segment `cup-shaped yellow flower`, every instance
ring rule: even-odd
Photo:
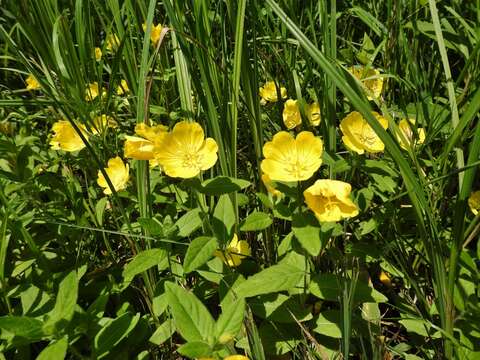
[[[347,115],[340,123],[340,129],[343,133],[342,140],[347,148],[362,155],[365,152],[376,153],[384,151],[384,144],[372,128],[358,111],[354,111]],[[382,116],[375,112],[371,112],[384,129],[387,129],[388,125],[388,121]]]
[[[121,158],[117,156],[117,157],[109,159],[107,166],[105,170],[116,192],[125,189],[127,185],[129,178],[129,165],[124,163]],[[107,182],[101,171],[99,169],[98,174],[97,183],[100,187],[104,188],[103,193],[107,195],[112,194],[112,191]]]
[[[105,131],[108,127],[112,128],[116,128],[118,124],[117,123],[114,119],[113,117],[103,114],[102,115],[96,116],[93,119],[93,123],[91,128],[90,131],[92,134],[96,135]]]
[[[129,92],[129,89],[127,81],[124,79],[123,78],[118,86],[116,91],[117,95],[121,95],[125,94]]]
[[[321,222],[333,222],[340,221],[341,219],[353,217],[358,215],[358,209],[357,207],[350,198],[351,188],[350,184],[337,180],[321,179],[323,180],[318,180],[311,186],[304,191],[304,195],[306,204],[314,213],[317,219]]]
[[[413,131],[412,126],[415,126],[415,119],[402,119],[398,125],[401,134],[397,134],[397,139],[402,149],[406,150],[412,146],[414,147],[419,144],[423,144],[426,136],[424,128],[417,128],[417,137],[416,139]]]
[[[117,35],[115,34],[111,34],[107,36],[106,41],[106,48],[107,50],[112,52],[117,50],[120,44],[120,41]]]
[[[357,66],[353,66],[348,69],[351,74],[358,80],[360,81],[367,92],[367,96],[368,100],[378,99],[382,93],[383,85],[383,78],[379,77],[380,71],[376,69],[372,68],[367,68],[358,64]]]
[[[93,82],[88,85],[85,91],[85,100],[88,101],[92,101],[100,95],[100,90],[101,90],[101,96],[105,96],[107,94],[106,93],[105,89],[101,89],[99,89],[99,87],[98,82]]]
[[[272,181],[284,181],[289,182],[307,180],[316,172],[322,163],[323,143],[321,139],[315,136],[312,132],[306,131],[300,132],[295,139],[289,132],[282,131],[274,135],[272,141],[266,143],[263,148],[263,154],[265,158],[261,164],[261,169]]]
[[[214,166],[217,160],[217,156],[218,146],[214,139],[204,137],[204,132],[201,126],[195,122],[181,121],[174,126],[173,130],[165,135],[155,144],[156,148],[155,157],[167,175],[171,177],[190,178],[199,174],[201,170],[206,170]]]
[[[60,120],[53,124],[52,129],[54,134],[50,142],[51,149],[56,150],[63,150],[69,152],[79,151],[85,147],[85,143],[84,143],[79,135],[69,121],[64,120]],[[79,124],[78,126],[85,138],[88,139],[88,134],[87,134],[83,125]]]
[[[102,57],[102,52],[100,48],[99,47],[95,47],[94,51],[95,59],[96,61],[100,61]]]
[[[125,136],[124,151],[124,157],[131,158],[138,160],[146,160],[150,161],[150,167],[154,166],[158,164],[155,158],[156,145],[167,133],[168,128],[162,125],[150,126],[143,123],[135,125],[135,133],[142,137],[134,136]]]
[[[40,84],[34,76],[30,74],[25,81],[27,90],[36,90],[41,89],[41,85]]]
[[[301,125],[302,121],[299,107],[298,106],[297,100],[289,99],[284,103],[284,108],[282,113],[283,121],[287,129],[292,129],[300,125]]]
[[[261,104],[265,104],[268,102],[277,102],[278,100],[278,96],[276,87],[274,81],[267,81],[264,86],[259,88],[259,94],[262,99],[261,100]],[[280,87],[280,94],[282,99],[285,99],[287,96],[287,91],[285,87]]]
[[[480,190],[472,193],[471,194],[468,199],[468,204],[470,209],[474,215],[477,215],[480,210]]]
[[[251,250],[249,245],[247,241],[243,240],[238,241],[238,235],[234,234],[233,238],[224,251],[219,250],[215,251],[214,255],[218,257],[226,264],[231,267],[235,267],[239,266],[244,258],[251,255]]]
[[[276,197],[280,197],[282,194],[280,191],[275,188],[270,177],[266,174],[262,174],[261,179],[267,190],[272,196]]]
[[[153,46],[156,46],[158,43],[160,39],[161,33],[163,28],[161,24],[156,25],[152,24],[152,26],[150,36],[150,40]],[[147,25],[145,22],[142,26],[144,31],[146,31],[147,27]]]
[[[319,126],[321,121],[321,116],[320,107],[318,102],[314,102],[310,104],[309,103],[307,110],[307,116],[311,125],[314,126]]]

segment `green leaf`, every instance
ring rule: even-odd
[[[166,321],[159,326],[149,339],[150,342],[156,345],[161,345],[171,337],[175,331],[175,325],[171,318],[166,320]]]
[[[309,320],[312,318],[311,311],[311,306],[305,306],[301,301],[302,295],[293,295],[288,296],[280,293],[276,294],[271,294],[263,295],[253,299],[249,300],[249,305],[254,314],[264,319],[278,323],[292,323],[296,322],[295,319],[301,322]]]
[[[319,314],[319,315],[315,323],[316,327],[312,330],[322,335],[340,339],[342,337],[341,324],[341,316],[339,310],[328,310]]]
[[[212,257],[214,252],[218,246],[216,238],[210,237],[198,237],[191,242],[187,250],[185,257],[183,266],[185,274],[187,274],[198,268],[208,261]]]
[[[339,297],[341,296],[340,280],[335,274],[321,274],[314,277],[310,283],[309,290],[313,295],[321,299],[324,299],[330,301],[339,301]],[[355,287],[354,301],[359,303],[370,302],[387,302],[388,298],[373,288],[362,282],[358,281]]]
[[[75,309],[78,293],[78,282],[76,270],[72,270],[60,283],[55,305],[52,311],[50,312],[49,317],[45,325],[46,331],[50,332],[51,327],[64,326],[72,319]]]
[[[122,275],[124,279],[124,283],[129,283],[136,275],[141,273],[156,265],[161,265],[160,267],[164,269],[168,266],[167,259],[167,254],[166,250],[158,248],[143,251],[137,254],[124,268]]]
[[[67,337],[64,337],[50,344],[44,349],[42,351],[35,360],[50,360],[54,359],[57,360],[61,360],[65,358],[68,346],[68,342]]]
[[[215,338],[221,343],[226,343],[232,339],[240,332],[244,317],[245,307],[245,300],[242,298],[240,298],[227,304],[229,305],[222,308],[222,312],[217,321],[215,325]]]
[[[150,235],[155,236],[162,235],[163,233],[163,226],[157,219],[153,218],[140,218],[137,220],[143,229],[147,231]]]
[[[255,211],[248,216],[241,225],[240,228],[241,231],[259,231],[265,229],[271,225],[272,221],[271,217],[267,214],[259,211]]]
[[[403,325],[408,332],[412,332],[422,336],[427,337],[432,336],[432,335],[428,333],[431,332],[431,325],[426,321],[422,319],[403,319],[398,321],[399,323]],[[440,336],[439,332],[432,337],[440,337]]]
[[[234,192],[239,191],[247,187],[251,184],[249,181],[224,176],[220,176],[215,178],[204,181],[201,186],[200,191],[201,192],[207,195],[219,195],[226,194]]]
[[[234,208],[230,196],[226,195],[222,195],[219,199],[217,204],[214,210],[212,222],[213,229],[218,240],[223,244],[228,243],[231,239],[233,235],[233,228],[236,222],[236,218]]]
[[[204,357],[211,355],[212,350],[208,344],[204,342],[200,341],[192,341],[180,346],[177,350],[177,352],[182,355],[186,356],[193,359],[195,358]]]
[[[125,313],[119,317],[108,322],[96,335],[94,341],[94,347],[97,358],[100,359],[104,357],[122,340],[129,335],[136,326],[140,318],[140,313],[133,316],[129,313]]]
[[[321,229],[319,225],[318,221],[313,214],[309,213],[304,213],[302,214],[294,214],[292,221],[292,229],[295,236],[301,245],[310,255],[314,256],[318,256],[322,247],[324,246],[321,235]]]
[[[277,264],[270,267],[250,277],[239,285],[235,290],[238,296],[243,297],[249,297],[287,290],[297,285],[305,275],[304,269],[300,268],[289,261],[289,256],[287,256]]]
[[[184,238],[182,237],[187,237],[193,233],[196,230],[201,227],[203,222],[201,210],[198,208],[189,211],[181,217],[176,221],[175,225],[178,229],[178,236]]]
[[[169,301],[169,305],[178,331],[183,338],[188,341],[199,341],[206,340],[214,335],[215,322],[204,304],[192,293],[171,282],[167,282],[165,285],[165,291]]]
[[[15,336],[32,340],[37,340],[41,339],[44,335],[43,328],[43,322],[37,319],[23,316],[22,317],[12,316],[4,316],[0,318],[0,328],[2,331],[2,339],[4,336],[3,332],[7,332],[12,334]]]

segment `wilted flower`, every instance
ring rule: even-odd
[[[64,120],[60,120],[53,124],[52,129],[54,134],[50,142],[51,149],[56,150],[62,150],[70,152],[78,151],[84,148],[85,144],[74,128],[69,121]],[[83,125],[79,124],[78,127],[86,139],[88,139],[88,136]]]
[[[108,160],[108,165],[105,170],[116,192],[125,189],[127,185],[129,178],[129,165],[124,163],[121,158],[117,156],[117,157]],[[111,189],[101,171],[99,169],[98,174],[97,184],[103,188],[104,188],[103,193],[107,195],[113,194],[112,193]]]
[[[343,134],[342,139],[347,148],[362,155],[365,151],[372,153],[382,152],[384,149],[384,144],[375,132],[359,112],[355,111],[347,115],[340,123],[340,128]],[[372,111],[372,113],[384,129],[387,129],[388,125],[388,121],[378,113]]]
[[[129,92],[129,88],[126,80],[124,79],[122,79],[116,91],[117,95],[121,95],[125,94]]]
[[[414,133],[411,127],[415,125],[415,119],[402,119],[398,125],[401,134],[397,134],[397,139],[402,149],[407,150],[411,146],[415,146],[418,144],[423,144],[425,140],[426,135],[425,134],[425,130],[422,128],[417,128],[417,132],[418,138],[414,140]]]
[[[309,179],[318,169],[322,162],[323,143],[321,139],[314,136],[313,132],[304,131],[298,134],[296,138],[287,132],[282,131],[274,135],[272,141],[266,143],[263,148],[263,154],[265,158],[260,165],[262,170],[272,181],[300,181]]]
[[[161,138],[167,134],[168,127],[162,125],[150,126],[143,123],[135,125],[135,133],[142,137],[132,136],[125,136],[124,151],[124,157],[140,160],[146,160],[150,161],[150,166],[154,166],[158,164],[155,158],[155,151],[156,147],[155,144],[159,142]]]
[[[314,102],[310,104],[309,104],[307,108],[307,116],[311,125],[314,126],[319,126],[321,121],[321,116],[320,107],[318,102]]]
[[[474,215],[477,215],[480,209],[480,190],[472,193],[471,194],[468,199],[468,204],[470,208],[470,209]]]
[[[109,51],[116,51],[118,48],[120,44],[120,42],[118,36],[115,34],[111,34],[107,36],[106,41],[106,49]]]
[[[95,60],[98,61],[100,61],[102,57],[102,52],[100,48],[99,47],[95,47],[94,52],[95,56]]]
[[[224,251],[219,250],[215,251],[214,255],[220,258],[223,262],[231,267],[235,267],[239,266],[244,258],[251,255],[251,250],[249,245],[247,241],[243,240],[238,241],[238,236],[234,233],[232,240]]]
[[[304,191],[304,195],[306,204],[314,213],[317,218],[320,222],[334,222],[345,218],[349,218],[358,215],[358,211],[357,207],[350,198],[351,188],[350,184],[341,181],[335,180],[321,179],[323,180],[318,180],[311,186]]]
[[[359,80],[367,91],[367,97],[369,100],[373,100],[373,98],[379,98],[382,92],[383,84],[383,78],[379,77],[380,73],[377,69],[371,68],[367,68],[363,66],[357,65],[358,66],[353,66],[348,69],[351,74],[358,80]]]
[[[266,174],[262,174],[261,179],[267,190],[272,196],[278,197],[282,195],[282,193],[273,186],[272,181],[268,175]]]
[[[156,46],[158,43],[160,39],[161,33],[163,28],[161,24],[156,25],[152,24],[151,32],[150,35],[150,39],[152,43],[153,46]],[[145,22],[142,27],[145,32],[147,28],[147,24]]]
[[[264,84],[264,86],[259,88],[259,95],[262,97],[261,102],[262,104],[266,104],[266,102],[274,102],[278,101],[278,96],[276,87],[274,81],[270,81]],[[285,87],[280,87],[280,94],[282,99],[285,99],[287,96],[287,91]]]
[[[212,167],[217,161],[217,156],[218,146],[214,139],[210,138],[204,138],[204,132],[201,126],[195,122],[181,121],[174,126],[173,130],[162,137],[156,145],[155,158],[162,167],[165,173],[171,177],[190,178],[199,174],[201,170],[206,170]]]
[[[90,131],[92,134],[96,135],[103,131],[108,127],[115,128],[117,127],[117,123],[114,119],[113,117],[102,114],[103,115],[95,116],[93,120],[93,125]]]
[[[287,129],[292,129],[300,125],[302,121],[299,106],[298,108],[297,100],[288,99],[284,104],[283,114],[282,112],[283,121]]]
[[[27,86],[26,87],[27,90],[36,90],[41,89],[41,85],[40,84],[34,76],[30,74],[25,81]]]

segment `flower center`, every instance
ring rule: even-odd
[[[197,153],[188,153],[188,152],[184,154],[182,163],[183,167],[199,169],[200,168],[201,160],[202,156]]]
[[[304,165],[300,164],[298,160],[297,159],[294,163],[293,161],[288,163],[286,171],[296,178],[299,179],[303,178],[307,169],[308,168]]]

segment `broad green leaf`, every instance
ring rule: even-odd
[[[175,331],[175,325],[172,319],[168,319],[158,327],[149,339],[150,342],[156,345],[161,345],[171,337]]]
[[[175,225],[178,229],[178,236],[184,238],[182,237],[187,237],[193,233],[196,230],[201,227],[203,222],[201,210],[198,208],[189,211],[181,217],[176,221]]]
[[[272,221],[271,217],[267,214],[259,211],[255,211],[248,216],[243,222],[240,227],[240,231],[259,231],[265,229],[271,225]]]
[[[403,325],[408,332],[412,332],[422,336],[427,337],[431,336],[435,338],[436,337],[440,337],[440,334],[438,333],[432,335],[431,332],[431,325],[426,321],[422,319],[403,319],[398,321],[399,323]]]
[[[280,323],[293,323],[297,320],[301,322],[309,320],[312,318],[311,311],[311,306],[302,305],[300,295],[288,296],[280,293],[278,294],[269,294],[260,296],[249,300],[249,305],[255,315],[268,320]]]
[[[129,335],[136,326],[140,318],[140,314],[138,312],[134,317],[129,313],[125,313],[119,317],[108,322],[96,335],[94,341],[94,347],[97,358],[100,359],[108,355],[110,350],[112,349],[122,340]]]
[[[42,351],[35,360],[64,360],[68,346],[68,340],[66,336],[50,344],[44,349]]]
[[[153,218],[140,218],[139,217],[138,222],[142,227],[144,230],[148,231],[149,235],[154,236],[162,235],[163,233],[163,226],[157,219]]]
[[[64,326],[72,319],[77,301],[78,291],[78,282],[76,270],[72,270],[60,283],[55,305],[52,311],[50,312],[49,317],[45,325],[45,329],[49,329],[46,331],[50,331],[51,327],[56,327],[60,322],[60,326]]]
[[[221,243],[221,244],[225,244],[229,242],[233,236],[233,228],[236,222],[236,218],[234,208],[231,200],[229,195],[221,195],[214,210],[212,224],[215,234],[217,238]]]
[[[183,338],[188,341],[198,341],[207,340],[214,335],[215,322],[204,304],[192,293],[171,282],[167,282],[165,285],[165,290],[167,295],[170,308],[178,331]]]
[[[187,274],[193,271],[201,266],[209,260],[213,255],[214,251],[218,248],[218,244],[216,238],[210,237],[198,237],[191,242],[187,250],[185,257],[183,266],[185,274]]]
[[[319,225],[318,221],[313,214],[309,213],[304,213],[302,214],[294,214],[292,221],[292,229],[295,236],[301,245],[310,255],[314,256],[318,256],[322,247],[324,246],[321,235],[321,229]]]
[[[301,280],[305,274],[303,269],[290,263],[288,257],[288,256],[276,264],[250,277],[239,285],[235,290],[238,296],[243,297],[249,297],[287,290],[297,285]]]
[[[228,306],[224,306],[220,315],[215,325],[215,338],[221,343],[225,343],[229,341],[235,337],[240,331],[243,322],[245,309],[245,301],[242,297],[230,303],[229,302]]]
[[[189,357],[189,358],[193,359],[201,357],[206,357],[210,355],[211,355],[212,350],[208,344],[204,342],[200,341],[192,341],[180,346],[177,350],[177,352],[182,355]]]
[[[339,310],[328,310],[319,314],[319,315],[315,323],[315,328],[312,330],[322,335],[340,339],[342,337],[341,324],[341,316]]]
[[[6,334],[3,332],[7,332],[15,336],[25,338],[31,340],[37,340],[41,339],[44,335],[43,328],[43,322],[37,319],[23,316],[22,317],[12,316],[4,316],[0,318],[0,328],[2,331],[2,339]]]
[[[230,177],[220,176],[215,178],[207,180],[202,183],[200,191],[205,194],[210,195],[219,195],[226,194],[238,191],[248,187],[251,183],[245,180],[232,178]]]
[[[314,277],[310,283],[309,289],[311,293],[321,299],[324,299],[330,301],[338,301],[341,294],[340,280],[335,274],[321,274]],[[362,282],[358,281],[355,287],[354,301],[359,303],[368,302],[387,302],[388,298],[373,288]]]
[[[124,279],[124,283],[128,283],[137,275],[143,272],[156,265],[161,265],[160,268],[164,269],[168,266],[167,259],[167,254],[166,250],[158,248],[143,251],[137,254],[125,267],[122,274]]]
[[[303,339],[302,333],[299,327],[285,324],[275,324],[264,322],[259,329],[259,334],[266,353],[271,356],[267,355],[267,359],[271,359],[274,355],[283,355],[292,351]]]

